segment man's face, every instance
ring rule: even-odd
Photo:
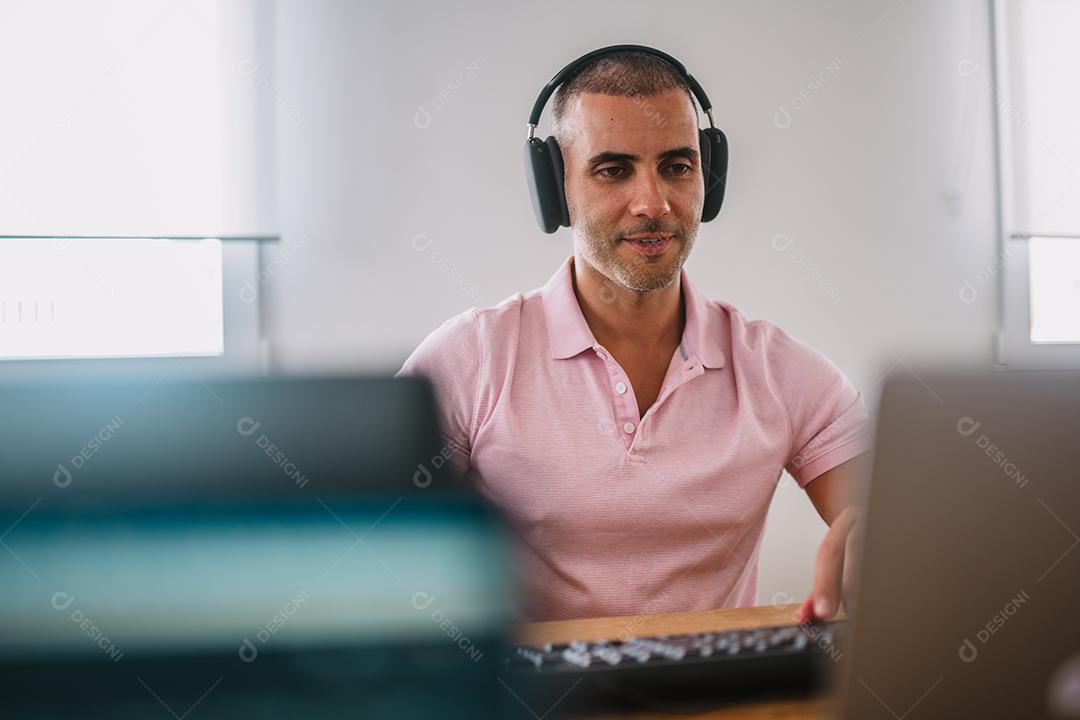
[[[679,87],[648,97],[625,97],[586,93],[576,96],[568,108],[559,135],[564,161],[566,194],[576,254],[610,280],[632,291],[645,292],[668,287],[676,278],[692,248],[700,222],[704,190],[696,115],[688,93]],[[633,240],[648,237],[661,238],[659,245],[651,246]]]

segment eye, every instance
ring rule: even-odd
[[[622,174],[625,170],[625,168],[614,166],[610,166],[599,169],[595,174],[612,179],[619,179],[626,176]]]
[[[668,169],[678,176],[690,174],[693,172],[693,167],[684,163],[676,163],[668,166]]]

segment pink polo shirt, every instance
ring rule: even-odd
[[[523,589],[520,611],[524,619],[559,619],[749,606],[756,604],[758,551],[769,504],[783,468],[801,485],[872,447],[871,424],[862,395],[828,358],[767,321],[746,319],[734,306],[700,296],[682,270],[685,327],[680,346],[673,355],[658,398],[641,418],[627,374],[595,339],[582,314],[572,287],[572,255],[543,288],[512,296],[493,307],[471,309],[447,321],[424,340],[397,374],[430,377],[440,404],[440,420],[452,466],[502,510],[519,536],[517,565]]]

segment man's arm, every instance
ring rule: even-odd
[[[805,486],[806,493],[824,521],[831,526],[844,509],[856,503],[858,486],[868,476],[870,468],[870,453],[863,453],[835,467],[816,478]]]
[[[466,475],[469,466],[477,395],[482,369],[481,346],[476,309],[471,309],[448,320],[427,336],[406,361],[395,377],[423,376],[430,380],[434,389],[443,444],[441,452],[452,470],[451,479],[455,481]]]
[[[871,455],[863,453],[822,474],[806,485],[806,491],[819,514],[830,527],[819,549],[816,561],[814,584],[810,594],[797,611],[798,619],[802,621],[811,619],[826,620],[834,616],[838,609],[842,598],[848,595],[851,578],[852,552],[856,536],[854,531],[859,519],[857,496],[860,486],[869,476]]]
[[[787,410],[791,438],[784,467],[807,493],[821,516],[830,527],[818,553],[813,591],[799,609],[800,619],[828,619],[839,609],[844,569],[852,529],[856,525],[859,477],[866,469],[868,451],[872,450],[871,423],[862,395],[838,367],[820,352],[771,324],[762,322],[771,385]]]

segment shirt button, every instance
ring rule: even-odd
[[[617,394],[624,394],[627,390],[627,386],[623,383],[619,382],[615,387]]]
[[[635,427],[632,423],[627,422],[623,426],[624,431],[629,434],[634,432]]]
[[[597,351],[597,356],[602,360],[606,360],[607,358],[607,354],[602,351]]]

